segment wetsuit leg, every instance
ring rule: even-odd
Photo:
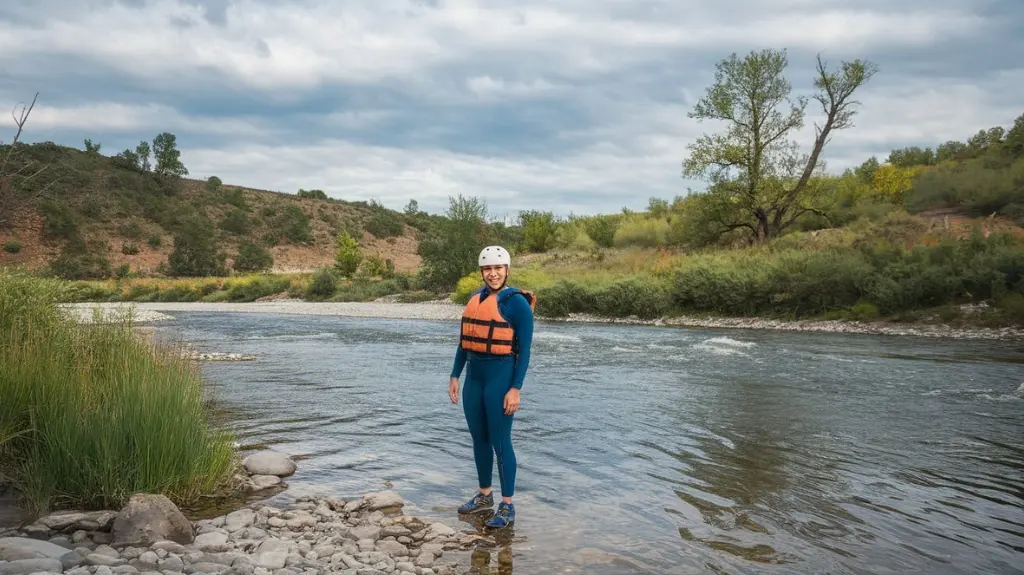
[[[517,463],[511,440],[511,431],[514,415],[506,415],[504,411],[505,396],[511,387],[515,362],[510,360],[487,361],[487,377],[483,397],[487,428],[487,435],[497,460],[502,497],[512,497],[514,493]]]
[[[486,370],[481,368],[480,362],[469,361],[463,391],[463,407],[465,416],[472,439],[474,458],[478,476],[479,488],[491,488],[494,457],[492,446],[489,437],[485,406],[485,381]]]

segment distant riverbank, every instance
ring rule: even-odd
[[[112,302],[63,304],[83,322],[92,321],[94,311],[99,308],[106,320],[122,317],[130,309],[134,309],[133,318],[136,323],[146,323],[170,319],[173,312],[221,312],[308,315],[324,315],[444,321],[455,321],[460,317],[463,306],[443,300],[417,303],[374,302],[309,302],[298,300],[278,300],[274,301],[242,303],[174,302]],[[985,340],[1024,340],[1024,329],[1011,327],[995,328],[972,327],[962,328],[939,324],[905,324],[890,322],[873,322],[809,320],[791,321],[757,318],[728,318],[683,316],[644,320],[633,318],[610,318],[587,314],[571,314],[565,318],[537,318],[545,321],[605,323],[722,329],[762,329],[786,331],[829,333],[847,333]]]

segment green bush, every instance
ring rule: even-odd
[[[312,230],[310,226],[310,219],[297,204],[265,206],[261,212],[269,231],[264,237],[269,245],[276,245],[283,237],[295,244],[308,244],[313,241]]]
[[[22,249],[22,245],[19,241],[15,240],[10,240],[5,242],[3,246],[3,250],[8,253],[15,254],[19,253]]]
[[[574,221],[565,223],[559,226],[555,232],[553,242],[556,247],[567,250],[578,251],[584,251],[596,248],[598,244],[587,232],[584,224],[578,221]]]
[[[274,260],[273,255],[267,250],[248,241],[239,246],[238,252],[233,262],[233,268],[237,271],[244,273],[255,272],[260,272],[268,270],[273,266]]]
[[[251,229],[251,224],[248,212],[235,207],[233,207],[226,212],[218,223],[218,227],[223,230],[232,234],[239,235],[247,235]]]
[[[580,220],[584,228],[589,236],[598,246],[607,248],[614,246],[614,240],[621,218],[618,216],[596,216]]]
[[[323,300],[329,298],[336,292],[337,282],[333,269],[325,268],[315,272],[307,288],[306,295],[308,299],[317,300]]]
[[[0,271],[0,397],[0,471],[12,479],[31,511],[42,514],[54,508],[117,509],[135,492],[163,493],[178,505],[191,505],[204,496],[216,494],[226,487],[236,466],[231,434],[212,428],[200,373],[174,349],[157,348],[136,336],[129,322],[89,326],[75,325],[57,311],[54,304],[67,296],[59,283]]]
[[[254,278],[239,282],[231,282],[226,291],[228,295],[227,300],[237,302],[251,302],[260,298],[281,293],[287,291],[290,285],[290,280],[282,277],[266,276]]]
[[[658,219],[635,215],[631,215],[622,221],[614,234],[613,243],[615,247],[640,247],[649,248],[665,246],[670,229],[669,223],[664,219]]]
[[[363,225],[364,229],[376,237],[380,238],[384,238],[400,236],[404,233],[404,219],[402,215],[397,212],[390,210],[376,204],[372,204],[373,213],[367,218]]]
[[[597,300],[594,291],[577,283],[563,280],[551,285],[540,288],[537,292],[537,301],[536,312],[539,316],[556,318],[567,316],[574,313],[596,313],[598,309]]]

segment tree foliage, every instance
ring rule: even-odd
[[[418,253],[422,258],[423,264],[422,276],[426,287],[452,289],[462,276],[477,268],[477,256],[480,250],[490,238],[486,222],[487,212],[486,203],[475,197],[465,198],[460,194],[456,197],[450,197],[446,217],[430,229],[427,235],[419,244]]]
[[[343,231],[338,234],[336,242],[335,265],[336,270],[344,277],[351,278],[356,272],[363,258],[359,248],[358,242],[346,232]]]
[[[188,219],[183,222],[178,232],[174,236],[174,248],[168,258],[169,269],[173,276],[182,277],[222,276],[226,274],[225,262],[226,256],[218,247],[214,226],[207,218],[196,216]]]
[[[167,176],[187,176],[189,172],[180,159],[180,152],[177,148],[176,137],[174,134],[167,132],[162,132],[155,137],[153,141],[153,152],[156,162],[155,171],[158,175]]]
[[[860,60],[842,62],[839,71],[829,71],[820,56],[817,61],[817,74],[814,84],[818,91],[813,97],[820,105],[825,117],[823,124],[815,125],[815,138],[809,154],[802,154],[799,145],[790,139],[791,133],[803,127],[808,98],[802,96],[791,98],[791,83],[783,76],[789,61],[785,52],[767,49],[740,58],[735,53],[717,64],[714,84],[708,88],[689,116],[701,120],[725,121],[726,128],[722,133],[702,136],[689,146],[690,156],[683,161],[683,175],[705,177],[711,181],[707,199],[702,208],[721,233],[742,228],[748,230],[754,239],[763,242],[777,236],[807,212],[821,212],[815,202],[822,189],[812,178],[819,167],[822,153],[833,132],[851,127],[857,101],[851,97],[877,70],[873,64]]]

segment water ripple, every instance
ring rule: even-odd
[[[664,329],[651,327],[538,324],[534,356],[513,433],[519,468],[516,500],[520,517],[510,543],[519,573],[944,573],[1013,573],[1024,557],[1024,421],[1021,417],[1020,351],[1015,345],[867,336]],[[381,488],[387,481],[422,511],[455,522],[454,508],[472,492],[476,479],[462,408],[447,401],[447,376],[455,346],[456,324],[329,317],[181,313],[169,327],[203,349],[256,354],[259,362],[203,365],[219,405],[247,446],[273,446],[303,458],[284,498],[312,492],[345,496]],[[486,561],[487,548],[473,559]]]

